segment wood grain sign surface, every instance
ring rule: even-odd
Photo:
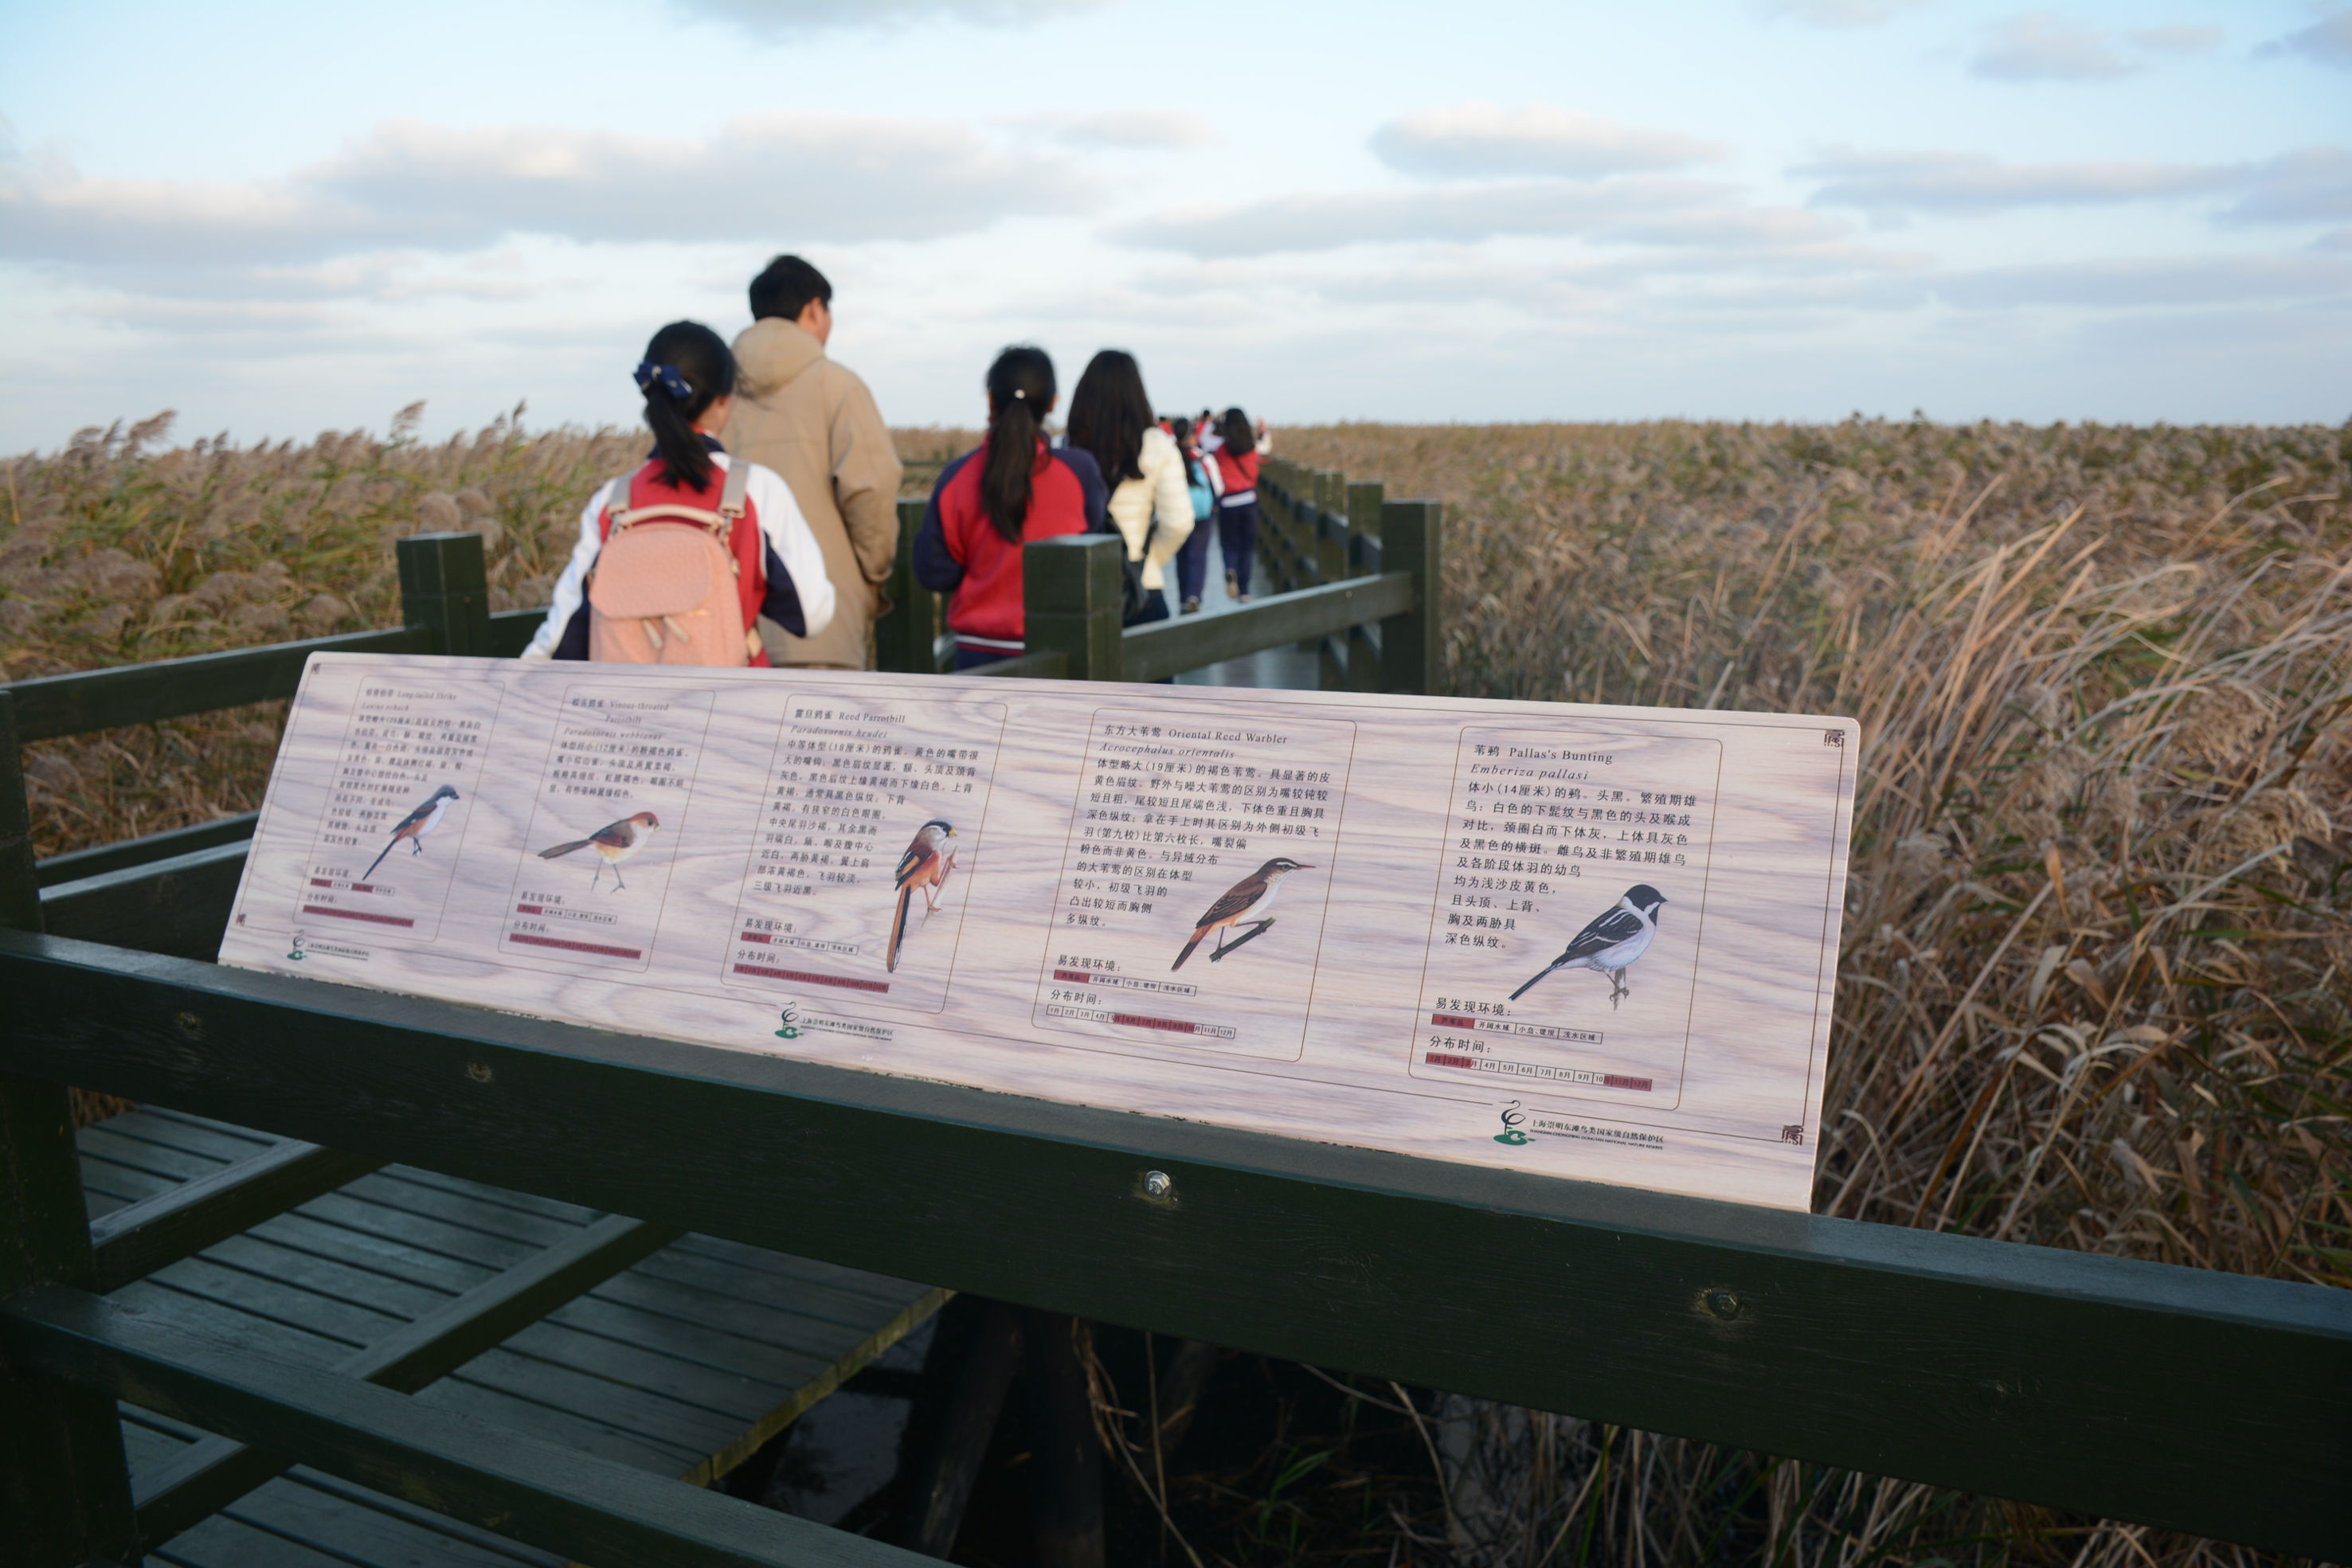
[[[595,1026],[1310,1139],[1792,1208],[1808,1206],[1828,1040],[1856,759],[1850,719],[1320,693],[812,672],[719,671],[399,656],[316,655],[294,703],[220,961],[241,967],[457,1000]]]

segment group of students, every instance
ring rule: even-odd
[[[1155,416],[1134,356],[1108,349],[1095,355],[1073,392],[1062,444],[1050,440],[1045,423],[1059,402],[1053,361],[1040,348],[1013,346],[1001,352],[987,374],[988,425],[982,445],[946,465],[937,481],[914,547],[913,574],[923,586],[949,596],[946,617],[961,669],[1015,655],[1024,645],[1022,550],[1028,542],[1073,534],[1110,531],[1122,538],[1130,571],[1125,619],[1131,625],[1167,619],[1166,568],[1174,561],[1182,613],[1202,609],[1210,517],[1216,517],[1231,596],[1247,599],[1257,524],[1255,489],[1264,439],[1238,409],[1230,410],[1207,443],[1197,440],[1194,422]]]
[[[660,664],[861,668],[868,664],[869,628],[896,559],[898,461],[863,382],[823,356],[831,324],[831,287],[799,257],[779,256],[751,287],[754,324],[732,345],[698,322],[677,321],[655,333],[635,371],[654,449],[637,468],[598,487],[582,512],[579,539],[555,589],[551,612],[523,657]],[[958,669],[1017,655],[1025,645],[1022,551],[1029,541],[1095,531],[1120,536],[1128,561],[1128,623],[1167,619],[1166,565],[1176,562],[1181,612],[1201,610],[1213,517],[1230,597],[1248,599],[1257,527],[1255,486],[1266,436],[1236,408],[1196,421],[1154,415],[1134,356],[1108,349],[1093,358],[1074,392],[1062,442],[1048,435],[1059,392],[1051,359],[1036,347],[1009,347],[985,377],[989,420],[983,442],[940,474],[913,549],[916,579],[944,595]]]

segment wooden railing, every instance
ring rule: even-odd
[[[592,1562],[779,1565],[913,1562],[905,1552],[446,1415],[399,1391],[494,1330],[544,1309],[665,1228],[722,1237],[1062,1312],[1471,1396],[2336,1560],[2352,1555],[2352,1292],[1525,1176],[712,1050],[300,979],[225,970],[188,956],[203,919],[216,936],[235,881],[236,841],[156,836],[184,847],[163,862],[94,851],[44,888],[32,857],[14,716],[27,685],[43,732],[201,711],[190,664],[26,684],[0,694],[0,1562],[76,1563],[122,1552],[291,1459]],[[354,1163],[393,1159],[635,1218],[593,1260],[404,1348],[394,1365],[296,1367],[123,1311],[99,1293],[347,1176]],[[1435,677],[1439,513],[1285,464],[1268,464],[1266,558],[1279,592],[1239,612],[1122,631],[1117,545],[1079,538],[1032,548],[1025,564],[1031,650],[996,672],[1142,680],[1272,645],[1307,642],[1332,689],[1429,693]],[[293,1136],[311,1146],[192,1196],[171,1210],[116,1220],[94,1242],[84,1218],[62,1084],[68,1082]],[[369,634],[431,651],[493,651],[502,632],[466,602],[467,547],[427,538],[405,632]],[[133,1498],[116,1435],[114,1400],[134,1401],[221,1434],[205,1474]],[[937,601],[901,581],[884,663],[914,675],[937,670]],[[289,691],[300,659],[320,643],[223,657],[226,703]],[[1180,1202],[1149,1197],[1146,1170],[1166,1173]]]

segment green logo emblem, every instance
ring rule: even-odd
[[[286,956],[289,960],[301,961],[306,956],[303,950],[303,937],[298,934],[293,937],[291,948]]]
[[[796,1004],[788,1004],[782,1009],[780,1028],[774,1032],[777,1039],[794,1040],[800,1038],[802,1031],[797,1025],[797,1016]]]
[[[1532,1140],[1520,1127],[1526,1119],[1524,1113],[1519,1109],[1520,1102],[1514,1099],[1499,1114],[1505,1130],[1495,1136],[1495,1142],[1511,1145],[1524,1145]]]

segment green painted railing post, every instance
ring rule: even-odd
[[[929,674],[937,672],[935,610],[936,596],[918,581],[913,571],[914,540],[920,528],[927,504],[923,498],[900,498],[898,503],[899,542],[897,561],[884,587],[892,605],[876,622],[877,668],[884,671]]]
[[[1406,571],[1414,579],[1413,609],[1381,622],[1382,689],[1391,693],[1426,695],[1438,693],[1442,680],[1439,615],[1442,554],[1442,506],[1434,501],[1384,501],[1381,515],[1381,566],[1384,572]]]
[[[132,1537],[131,1494],[114,1401],[101,1393],[10,1371],[0,1364],[0,1561],[40,1568],[112,1560],[129,1550]],[[73,1131],[69,1092],[63,1084],[0,1073],[0,1299],[41,1281],[94,1290],[95,1270]],[[29,816],[11,695],[0,691],[0,926],[32,932],[42,928]]]
[[[1115,537],[1093,534],[1065,536],[1024,544],[1023,555],[1026,652],[1056,651],[1067,659],[1066,679],[1118,680],[1123,678],[1122,613],[1123,544]]]
[[[474,533],[438,532],[414,535],[397,541],[396,549],[404,625],[430,630],[437,641],[436,653],[456,656],[494,657],[488,583],[482,537]]]
[[[1350,483],[1346,489],[1346,506],[1351,529],[1339,567],[1342,576],[1356,577],[1380,570],[1367,563],[1378,551],[1378,534],[1381,524],[1384,487],[1380,482]],[[1370,627],[1360,623],[1349,629],[1345,638],[1344,688],[1360,692],[1378,691],[1381,680],[1380,655]]]

